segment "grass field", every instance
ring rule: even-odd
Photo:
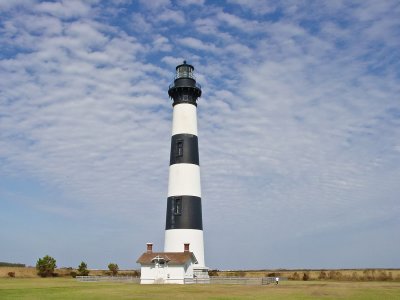
[[[152,285],[146,286],[129,283],[101,282],[78,282],[73,279],[65,278],[31,278],[27,279],[15,278],[0,278],[0,299],[4,300],[11,299],[87,299],[215,299],[265,299],[272,300],[299,299],[303,300],[312,299],[352,299],[356,300],[389,299],[400,299],[400,282],[321,282],[285,281],[278,285],[256,286],[216,285]]]

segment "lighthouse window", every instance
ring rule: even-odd
[[[180,198],[174,198],[173,209],[174,215],[181,215],[182,209],[182,199]]]
[[[183,156],[183,140],[177,140],[176,145],[177,149],[176,154],[177,157]]]

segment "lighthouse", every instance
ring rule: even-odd
[[[164,252],[177,252],[182,251],[182,245],[189,244],[191,249],[197,260],[197,264],[194,265],[194,275],[197,277],[208,277],[208,269],[205,265],[202,216],[201,193],[200,172],[198,142],[197,117],[197,100],[202,94],[201,86],[196,81],[194,74],[194,67],[185,61],[176,67],[176,73],[174,81],[169,87],[168,93],[173,102],[173,115],[169,173],[168,192],[166,216],[165,237]]]

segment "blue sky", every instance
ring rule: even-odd
[[[172,109],[167,90],[173,79],[175,67],[185,59],[194,66],[203,94],[198,103],[199,135],[206,265],[217,269],[400,267],[400,218],[400,17],[400,1],[255,1],[245,0],[209,1],[202,0],[102,1],[69,1],[0,0],[0,260],[34,265],[38,258],[48,254],[56,258],[59,266],[76,266],[83,260],[92,268],[105,268],[111,261],[123,268],[136,268],[136,260],[150,240],[161,251],[163,244],[168,175]]]

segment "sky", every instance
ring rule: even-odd
[[[89,0],[40,1],[30,0],[0,1],[0,261],[35,265],[38,258],[48,254],[56,259],[59,267],[76,267],[84,260],[90,268],[106,268],[111,261],[124,269],[139,268],[135,261],[145,249],[146,242],[153,242],[155,251],[163,250],[173,104],[168,95],[168,85],[173,82],[176,66],[184,60],[193,65],[203,93],[198,102],[199,147],[206,265],[212,269],[328,268],[400,268],[400,50],[400,2],[395,0],[326,1],[186,0],[125,0],[111,1]]]

